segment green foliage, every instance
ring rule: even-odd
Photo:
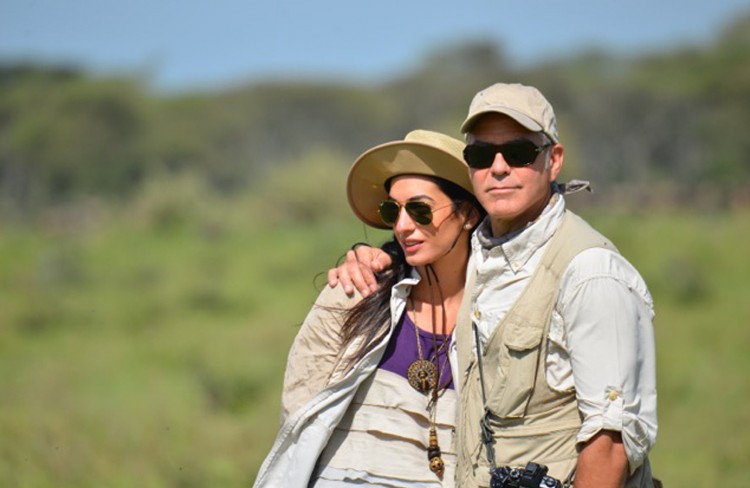
[[[652,458],[656,473],[668,485],[715,486],[717,472],[723,472],[723,485],[741,487],[750,483],[745,463],[750,455],[750,437],[738,427],[750,420],[744,401],[750,393],[750,386],[745,379],[750,363],[746,350],[750,334],[747,327],[747,318],[750,314],[750,285],[746,277],[750,274],[750,262],[739,249],[750,236],[750,214],[744,212],[735,215],[719,214],[706,215],[682,214],[606,215],[591,216],[590,221],[611,238],[620,249],[639,269],[648,283],[656,304],[655,326],[657,346],[659,405],[659,437]]]
[[[0,214],[20,218],[46,210],[49,206],[94,197],[107,200],[129,198],[146,180],[185,172],[206,180],[212,188],[224,194],[242,194],[267,172],[304,161],[314,151],[331,154],[347,163],[374,144],[401,137],[412,128],[437,129],[456,136],[470,98],[476,91],[498,81],[522,82],[540,87],[555,106],[568,155],[566,162],[572,177],[592,179],[601,190],[625,184],[668,185],[690,192],[700,185],[723,197],[709,199],[712,207],[725,208],[750,198],[741,182],[750,177],[750,167],[746,163],[750,142],[742,129],[750,124],[750,54],[746,32],[750,16],[740,16],[706,45],[624,58],[601,51],[586,52],[528,67],[514,67],[495,43],[479,40],[437,48],[412,70],[379,85],[300,80],[252,83],[219,93],[198,93],[176,97],[155,96],[134,79],[97,79],[74,69],[25,66],[0,67]],[[684,198],[674,191],[678,205]]]
[[[0,372],[5,392],[0,399],[0,482],[1,486],[246,486],[267,446],[257,439],[270,437],[277,424],[278,377],[289,341],[317,291],[312,278],[335,262],[343,243],[361,239],[358,224],[335,222],[319,227],[277,221],[273,226],[251,221],[238,208],[244,202],[220,200],[189,180],[163,182],[158,203],[153,188],[145,188],[140,203],[131,209],[107,213],[107,220],[85,231],[38,227],[7,228],[0,240],[0,306]],[[186,213],[174,217],[170,201],[190,202],[193,195],[199,197]],[[218,214],[224,217],[219,230],[209,225]]]
[[[272,216],[254,211],[288,179],[284,178],[256,193],[225,199],[193,176],[143,188],[131,209],[100,211],[95,223],[60,227],[48,219],[31,226],[5,226],[0,242],[0,342],[0,375],[3,379],[0,414],[0,485],[13,487],[248,486],[276,435],[281,382],[288,346],[324,280],[320,274],[334,264],[350,242],[365,240],[378,244],[386,238],[386,232],[365,232],[352,217],[323,219],[284,212]],[[750,365],[746,350],[750,262],[738,251],[750,237],[749,213],[699,215],[682,213],[606,214],[588,212],[586,218],[608,235],[645,276],[656,302],[660,430],[652,461],[656,472],[670,485],[714,486],[716,472],[722,472],[722,486],[743,488],[749,481],[744,465],[750,454],[750,437],[737,427],[749,420],[743,400],[750,394],[744,376]]]
[[[258,186],[257,190],[261,204],[263,217],[269,222],[280,221],[290,221],[300,223],[315,223],[320,220],[340,219],[349,216],[350,212],[346,198],[346,177],[349,164],[344,158],[322,150],[313,152],[303,159],[285,164],[278,169],[269,173],[263,184]]]
[[[581,209],[636,265],[648,282],[656,301],[661,431],[653,459],[656,472],[670,485],[713,486],[720,472],[723,486],[748,486],[745,462],[750,456],[750,437],[737,428],[750,420],[743,400],[750,395],[744,376],[750,366],[746,350],[750,261],[742,256],[750,231],[747,155],[750,150],[744,128],[750,125],[748,17],[729,26],[711,45],[627,60],[592,52],[524,69],[511,68],[493,46],[479,42],[434,54],[414,72],[380,86],[348,86],[338,83],[263,83],[220,93],[158,98],[130,79],[95,79],[72,68],[0,67],[0,376],[0,487],[244,486],[251,482],[276,433],[281,380],[288,346],[324,279],[323,274],[354,241],[382,242],[389,234],[366,229],[349,215],[344,188],[347,167],[362,150],[422,126],[455,134],[469,98],[477,90],[499,80],[537,84],[555,104],[567,150],[566,174],[594,180],[596,193],[580,203]],[[658,210],[676,202],[686,208],[734,209],[707,215]],[[639,212],[616,213],[632,201],[645,206]],[[609,212],[594,215],[591,203]]]
[[[27,83],[17,83],[7,87],[0,99],[0,114],[2,137],[0,160],[4,174],[3,187],[9,192],[4,195],[5,200],[20,206],[56,203],[84,194],[121,195],[128,192],[145,174],[144,137],[148,132],[148,116],[143,96],[133,84],[123,81],[68,79],[61,81],[54,77],[42,80],[35,76]]]

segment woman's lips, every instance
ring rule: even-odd
[[[422,241],[406,240],[408,241],[403,241],[403,248],[405,253],[409,253],[410,254],[416,252],[422,245]]]

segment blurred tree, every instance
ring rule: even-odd
[[[107,198],[126,197],[147,178],[186,172],[206,180],[213,189],[227,194],[250,188],[258,178],[301,161],[310,164],[327,151],[348,163],[362,151],[378,143],[399,138],[414,128],[436,129],[458,137],[458,126],[475,91],[500,81],[537,85],[555,106],[562,138],[570,152],[565,164],[571,177],[590,178],[601,193],[610,185],[671,186],[688,197],[699,186],[725,195],[743,191],[742,184],[750,175],[746,159],[750,145],[743,128],[750,126],[750,13],[735,20],[709,44],[626,58],[595,49],[525,67],[513,66],[496,43],[484,39],[438,47],[413,71],[380,85],[298,80],[258,82],[223,92],[159,98],[144,91],[142,83],[129,79],[99,79],[70,67],[0,66],[0,204],[5,211],[26,211],[91,195]],[[323,178],[323,171],[309,176]]]
[[[85,194],[123,196],[144,176],[146,159],[143,144],[143,135],[148,129],[148,117],[144,98],[138,86],[131,82],[120,80],[91,80],[70,74],[61,78],[55,70],[47,77],[38,72],[16,72],[11,77],[6,73],[0,109],[0,186],[3,190],[3,202],[19,208],[31,208],[41,205],[58,203]]]
[[[288,163],[267,175],[256,189],[259,203],[262,207],[259,213],[268,224],[280,221],[289,221],[305,225],[326,221],[344,220],[351,217],[346,197],[346,178],[349,165],[345,158],[321,148],[315,148],[304,157]]]

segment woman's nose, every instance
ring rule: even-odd
[[[414,230],[415,224],[411,216],[407,212],[405,207],[400,207],[398,216],[397,220],[394,226],[394,230],[400,232],[409,231]]]

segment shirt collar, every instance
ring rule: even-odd
[[[491,226],[489,215],[479,226],[472,240],[472,245],[475,253],[479,251],[482,260],[497,256],[504,256],[511,269],[516,272],[524,266],[535,252],[551,238],[558,226],[564,214],[565,204],[562,194],[555,192],[539,217],[522,228],[499,237],[492,237]]]
[[[403,299],[407,298],[411,290],[411,288],[420,282],[421,278],[416,268],[411,268],[409,274],[393,286],[391,295],[398,298]]]

